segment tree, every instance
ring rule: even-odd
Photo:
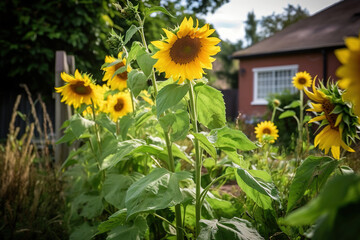
[[[259,21],[257,19],[256,21],[255,13],[252,11],[247,14],[247,19],[245,22],[245,38],[248,42],[248,46],[249,44],[250,46],[256,43],[260,40],[260,38],[257,32],[257,26]]]
[[[19,83],[26,83],[30,88],[31,92],[40,92],[50,97],[54,89],[54,66],[56,50],[63,50],[70,54],[75,56],[76,66],[81,72],[87,72],[93,75],[96,80],[101,82],[102,74],[100,69],[106,55],[117,54],[109,45],[108,38],[112,29],[124,35],[126,30],[135,22],[129,18],[121,18],[121,13],[113,7],[113,3],[117,3],[117,0],[102,0],[86,1],[70,0],[66,1],[58,0],[49,1],[43,0],[28,1],[8,0],[0,2],[0,19],[3,25],[0,31],[0,42],[2,47],[0,51],[0,69],[11,90],[18,89]],[[175,24],[182,20],[186,8],[180,0],[171,1],[149,0],[130,0],[134,4],[138,4],[140,10],[155,5],[161,5],[178,18],[172,18],[162,14],[158,14],[145,23],[145,27],[151,29],[151,35],[146,38],[150,40],[160,39],[161,28]],[[195,0],[188,14],[195,14],[198,6],[206,6],[202,13],[215,9],[229,0],[211,0],[207,1]],[[134,40],[139,40],[141,36],[134,35]]]
[[[222,41],[220,44],[221,48],[221,52],[218,53],[217,56],[222,65],[222,69],[218,71],[216,71],[216,76],[221,79],[226,79],[226,80],[229,84],[230,82],[231,88],[237,88],[238,86],[238,63],[231,58],[230,56],[235,52],[242,49],[243,44],[242,40],[239,40],[238,42],[234,44],[228,41]]]
[[[287,4],[289,5],[285,8],[283,13],[277,14],[274,13],[268,16],[263,17],[260,22],[261,28],[262,30],[260,34],[260,38],[266,38],[271,36],[277,32],[278,32],[290,25],[296,22],[309,16],[309,12],[305,9],[301,8],[299,5],[296,7],[290,4]]]

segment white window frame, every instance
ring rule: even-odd
[[[294,64],[295,65],[288,65],[274,66],[266,67],[254,68],[252,69],[253,73],[253,100],[251,103],[251,105],[267,105],[268,103],[268,101],[266,99],[260,98],[257,96],[258,90],[258,74],[265,71],[267,72],[271,71],[274,73],[273,74],[278,70],[294,70],[295,73],[298,72],[298,65]]]

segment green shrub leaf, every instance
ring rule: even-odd
[[[235,217],[231,219],[223,218],[219,220],[215,219],[211,220],[205,220],[207,219],[200,220],[200,225],[201,229],[199,235],[197,239],[200,240],[245,240],[243,239],[251,240],[255,240],[264,239],[257,231],[257,230],[252,227],[251,223],[244,219],[239,218]]]
[[[174,84],[170,84],[163,87],[158,93],[156,100],[157,115],[158,117],[168,109],[173,106],[180,102],[182,98],[186,95],[190,87],[186,84],[184,85],[180,85],[175,83]]]
[[[150,173],[146,176],[131,185],[127,192],[125,203],[127,208],[128,214],[128,219],[130,219],[133,215],[137,213],[153,211],[173,206],[182,202],[183,201],[183,197],[179,187],[179,182],[187,178],[191,178],[191,174],[188,172],[178,172],[174,173],[167,170],[163,168],[156,168]]]
[[[225,109],[225,105],[222,93],[214,88],[210,86],[201,84],[195,86],[196,97],[197,111],[198,121],[202,124],[210,129],[219,128],[225,126],[226,120]]]

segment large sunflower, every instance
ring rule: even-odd
[[[341,102],[341,92],[338,90],[337,85],[330,84],[326,87],[321,84],[320,88],[315,87],[315,78],[312,84],[313,93],[304,88],[305,94],[312,100],[311,104],[312,108],[306,110],[318,113],[318,115],[309,121],[308,123],[320,121],[321,123],[320,127],[326,126],[315,136],[314,143],[315,147],[319,146],[319,149],[324,150],[327,155],[330,149],[334,158],[339,159],[340,157],[340,147],[350,152],[354,152],[354,150],[349,146],[350,140],[356,138],[357,134],[357,117],[351,114],[351,109],[343,102]],[[345,139],[346,143],[342,140]]]
[[[342,78],[338,82],[339,87],[346,90],[343,94],[344,100],[352,103],[354,107],[354,111],[357,116],[360,117],[360,55],[360,33],[358,37],[349,37],[345,39],[346,48],[335,50],[335,54],[342,65],[337,69],[336,73],[339,78]]]
[[[128,113],[132,112],[132,108],[131,97],[129,92],[119,92],[113,95],[109,95],[105,104],[104,105],[104,112],[109,113],[112,120],[115,122],[120,118],[123,116],[127,115]]]
[[[211,56],[215,55],[220,51],[220,47],[215,45],[220,42],[220,39],[213,37],[208,37],[216,30],[210,29],[208,23],[199,29],[197,20],[196,27],[193,27],[194,23],[191,17],[188,19],[185,17],[176,33],[163,29],[167,38],[161,41],[153,41],[152,43],[160,50],[152,56],[154,59],[158,59],[154,66],[159,72],[165,72],[165,77],[168,78],[172,77],[174,81],[178,80],[181,84],[185,79],[192,80],[202,78],[203,74],[205,73],[203,69],[212,69],[212,63],[215,59]]]
[[[55,88],[56,92],[61,93],[62,97],[61,102],[65,102],[66,104],[71,105],[75,108],[80,108],[81,104],[85,104],[89,105],[93,103],[99,107],[101,101],[103,97],[103,89],[99,86],[94,84],[90,78],[87,74],[80,74],[78,70],[76,70],[74,76],[68,74],[64,72],[61,73],[61,78],[67,83],[60,87]]]
[[[105,73],[102,80],[107,81],[107,85],[113,90],[117,90],[115,89],[122,90],[126,88],[127,88],[127,84],[128,74],[131,70],[131,66],[127,65],[126,69],[122,69],[126,71],[119,70],[126,65],[126,59],[122,57],[122,52],[118,52],[118,57],[117,59],[111,56],[106,56],[105,59],[105,63],[103,69]]]
[[[305,71],[303,72],[299,72],[292,78],[293,80],[293,84],[297,89],[302,90],[305,88],[303,87],[310,87],[312,82],[311,75]]]
[[[278,130],[276,126],[273,122],[269,121],[265,121],[258,123],[255,129],[256,138],[260,141],[258,142],[265,142],[263,141],[267,138],[269,138],[269,143],[274,143],[277,138],[279,137],[278,132]]]

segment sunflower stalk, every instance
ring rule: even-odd
[[[139,32],[141,37],[142,43],[148,53],[149,53],[149,49],[146,40],[144,30],[144,25],[145,19],[146,18],[142,19],[138,11],[135,11],[135,16],[140,26],[139,28]],[[151,78],[152,82],[152,84],[154,91],[154,97],[156,100],[156,98],[158,91],[156,83],[156,78],[154,68],[152,68]]]
[[[195,231],[196,229],[196,236],[198,236],[200,229],[201,207],[201,170],[202,166],[201,151],[200,145],[197,138],[194,139],[195,157],[195,174],[196,194],[196,198],[195,196],[196,201],[195,206],[196,226]],[[192,120],[193,131],[198,134],[197,116],[195,100],[195,97],[193,85],[191,81],[187,81],[188,85],[189,85],[190,109]]]
[[[180,204],[176,204],[178,205],[175,205],[175,212],[176,224],[177,240],[183,240],[184,238],[182,225],[181,208]],[[169,132],[168,132],[164,130],[164,137],[166,142],[167,150],[168,154],[169,164],[170,171],[175,172],[175,167],[174,158],[172,152],[172,141],[171,143]]]

